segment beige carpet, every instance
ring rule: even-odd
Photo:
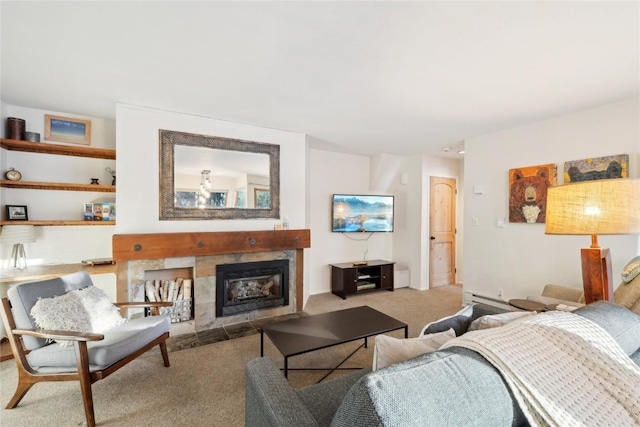
[[[97,424],[105,426],[178,426],[184,425],[244,426],[245,385],[244,366],[248,361],[259,356],[260,334],[249,336],[169,353],[171,368],[163,368],[159,351],[154,349],[107,378],[93,385],[94,402]],[[343,300],[331,294],[316,295],[311,297],[305,310],[309,315],[363,305],[368,305],[409,324],[409,337],[415,337],[426,323],[456,312],[461,306],[461,289],[453,285],[426,291],[399,289],[393,292],[376,292],[356,296]],[[3,409],[15,390],[17,376],[14,361],[0,362],[0,426],[34,426],[38,425],[73,426],[86,424],[78,384],[74,382],[47,383],[37,384],[27,394],[17,408],[10,410]],[[334,366],[362,342],[353,342],[291,358],[289,367],[322,366]],[[320,371],[294,371],[289,374],[289,382],[296,387],[314,384],[324,373]],[[371,366],[373,339],[368,348],[359,350],[344,366],[351,367]],[[265,355],[273,359],[282,366],[282,357],[267,338]],[[404,332],[400,330],[389,334],[401,338]]]

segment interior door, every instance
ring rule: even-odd
[[[452,178],[430,177],[430,214],[429,237],[430,241],[429,288],[455,284],[455,243],[456,227],[455,220],[456,180]]]

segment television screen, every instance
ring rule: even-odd
[[[366,195],[356,195],[334,194],[332,208],[332,232],[392,232],[394,224],[394,196]]]

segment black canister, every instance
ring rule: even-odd
[[[17,118],[11,117],[7,117],[7,138],[10,139],[20,140],[24,140],[25,135],[26,123],[24,119]]]

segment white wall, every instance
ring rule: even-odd
[[[332,233],[331,228],[331,217],[332,195],[336,193],[349,194],[380,194],[370,189],[370,157],[353,155],[310,149],[309,178],[310,227],[312,231],[312,244],[309,252],[310,294],[330,292],[330,264],[362,260],[368,248],[367,260],[380,259],[393,260],[392,233],[372,233],[368,240],[364,240],[371,233]]]
[[[116,229],[117,234],[204,231],[271,230],[280,219],[211,220],[191,220],[159,221],[159,130],[163,129],[276,144],[280,145],[280,214],[289,218],[291,228],[305,228],[305,138],[303,134],[223,121],[209,118],[122,104],[116,106],[118,164],[118,222]]]
[[[384,259],[396,262],[396,268],[410,270],[409,286],[418,289],[428,289],[429,247],[428,243],[429,193],[429,176],[436,176],[460,178],[461,161],[417,155],[410,157],[386,154],[377,154],[370,157],[323,151],[312,149],[310,153],[309,172],[310,225],[312,232],[312,245],[310,260],[311,294],[330,292],[330,271],[329,264],[355,261],[363,259],[365,250],[368,250],[367,259]],[[368,235],[331,233],[331,196],[335,193],[373,194],[394,195],[394,233],[373,233],[368,241],[348,239],[365,239]],[[400,175],[407,173],[408,184],[401,184]]]
[[[497,298],[497,288],[504,288],[506,300],[540,294],[545,284],[560,284],[582,288],[580,248],[590,246],[590,236],[553,236],[544,234],[544,224],[508,223],[508,171],[512,168],[552,163],[558,166],[558,184],[562,184],[565,161],[620,154],[630,154],[630,178],[638,177],[638,165],[640,158],[640,117],[639,98],[632,98],[600,107],[493,134],[468,139],[465,143],[466,154],[464,167],[466,199],[464,209],[464,268],[465,272],[464,291]],[[637,236],[599,236],[600,246],[611,248],[614,285],[618,285],[621,270],[625,263],[640,252]],[[474,185],[484,185],[484,195],[474,195],[472,189]],[[507,219],[505,228],[496,228],[495,222],[500,216]],[[471,226],[472,217],[479,218],[479,226]]]

